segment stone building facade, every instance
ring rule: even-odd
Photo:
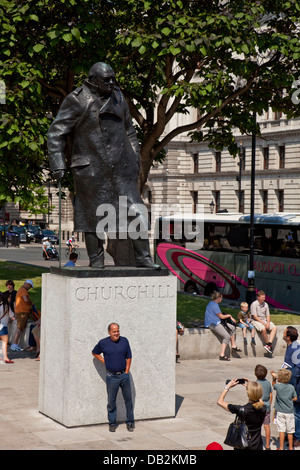
[[[225,148],[222,152],[211,150],[206,143],[192,142],[187,135],[182,135],[168,145],[166,160],[161,164],[155,165],[151,171],[147,183],[148,194],[155,209],[152,218],[160,205],[168,204],[170,206],[180,205],[182,211],[192,213],[197,212],[200,207],[206,213],[222,211],[250,213],[251,202],[252,136],[241,135],[236,131],[236,139],[240,149],[239,157],[233,158]],[[277,113],[271,111],[258,118],[262,136],[256,138],[255,161],[255,213],[289,212],[293,213],[300,212],[300,119],[289,120]]]

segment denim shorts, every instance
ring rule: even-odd
[[[3,336],[8,335],[8,330],[7,326],[3,326],[3,327],[0,331],[0,337]]]
[[[248,326],[250,331],[253,329],[254,329],[254,327],[251,323],[247,323]],[[244,328],[246,328],[246,325],[241,323],[239,323],[238,326],[243,329]]]

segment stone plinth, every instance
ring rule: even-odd
[[[112,322],[119,323],[121,336],[127,337],[130,343],[133,357],[130,372],[134,404],[135,420],[169,417],[175,416],[175,368],[176,298],[177,294],[176,279],[165,270],[158,271],[144,268],[126,268],[110,267],[102,270],[73,268],[52,268],[50,274],[43,274],[42,283],[41,357],[40,366],[39,411],[67,427],[107,423],[107,399],[104,366],[92,356],[91,351],[100,339],[108,336],[107,327]],[[123,399],[119,391],[118,400],[118,420],[123,421],[126,417]]]

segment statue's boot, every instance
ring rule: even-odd
[[[103,241],[99,238],[98,238],[96,233],[89,232],[85,232],[85,243],[89,260],[89,266],[95,268],[104,268],[104,254]]]
[[[152,258],[150,254],[149,240],[147,239],[141,239],[133,240],[132,238],[132,243],[137,267],[147,267],[157,269],[161,269],[161,267],[153,262]]]

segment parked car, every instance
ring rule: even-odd
[[[30,241],[35,241],[35,237],[37,234],[41,234],[42,230],[40,226],[39,225],[27,224],[23,226],[25,227],[30,238]]]
[[[25,227],[17,225],[11,224],[10,226],[9,224],[6,234],[6,238],[8,242],[12,242],[12,238],[13,239],[17,236],[19,237],[19,241],[25,243],[30,243],[30,237]]]
[[[39,233],[35,234],[34,239],[35,242],[42,242],[43,238],[49,238],[52,244],[57,244],[59,243],[59,239],[57,235],[56,235],[54,231],[47,229],[43,230],[41,230],[41,233]]]

